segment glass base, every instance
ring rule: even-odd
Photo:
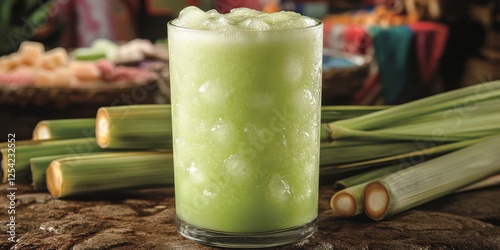
[[[189,239],[196,241],[201,244],[218,247],[233,248],[259,248],[285,245],[297,242],[311,236],[317,229],[317,218],[310,222],[304,225],[283,230],[260,233],[232,233],[213,231],[200,228],[191,225],[178,218],[177,219],[177,229],[181,235]]]

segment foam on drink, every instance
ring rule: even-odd
[[[309,27],[316,25],[318,21],[294,12],[284,11],[272,13],[267,13],[247,8],[236,8],[225,14],[218,13],[216,10],[212,10],[205,12],[194,6],[190,6],[181,11],[178,18],[172,22],[174,25],[186,28],[206,30],[213,30],[237,28],[248,30],[264,31],[267,30],[283,30]]]

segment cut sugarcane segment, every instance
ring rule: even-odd
[[[130,148],[134,149],[155,148],[172,148],[172,127],[170,111],[170,106],[166,105],[133,105],[129,106],[103,107],[98,110],[96,121],[96,135],[97,141],[100,147],[113,149]]]
[[[80,118],[78,119],[67,119],[47,120],[43,120],[38,123],[35,127],[33,134],[33,140],[45,140],[49,139],[53,140],[58,139],[68,139],[77,138],[94,137],[95,133],[95,118]]]
[[[174,180],[173,173],[173,160],[171,152],[128,152],[126,153],[115,153],[81,156],[83,157],[73,157],[54,160],[49,166],[46,172],[46,181],[49,192],[56,198],[64,198],[73,196],[114,191],[123,191],[141,188],[147,188],[160,187],[172,185]]]
[[[422,163],[397,172],[382,178],[367,185],[364,193],[365,211],[368,216],[375,220],[380,220],[399,213],[429,201],[446,195],[491,176],[500,173],[500,156],[497,149],[500,144],[500,136],[495,136],[476,144]]]

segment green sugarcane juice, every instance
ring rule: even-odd
[[[198,228],[220,232],[243,233],[269,232],[302,226],[315,220],[317,216],[318,202],[319,146],[322,48],[322,24],[316,20],[288,12],[268,14],[247,9],[237,9],[226,15],[219,14],[214,11],[204,12],[194,7],[189,7],[181,13],[179,18],[168,25],[171,94],[173,121],[176,211],[178,217],[182,222]]]

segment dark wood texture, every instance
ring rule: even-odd
[[[2,226],[0,249],[193,249],[213,249],[183,238],[176,232],[175,221],[174,188],[146,190],[104,197],[95,196],[82,200],[55,200],[47,193],[33,193],[28,186],[17,186],[16,197],[16,243],[9,242],[6,225],[9,219],[7,190],[8,185],[0,185],[0,222]],[[451,195],[432,202],[383,221],[375,222],[363,216],[348,220],[335,218],[329,207],[329,199],[333,192],[332,186],[321,186],[320,191],[319,229],[312,237],[295,244],[281,247],[276,249],[500,249],[500,187],[479,190]]]

